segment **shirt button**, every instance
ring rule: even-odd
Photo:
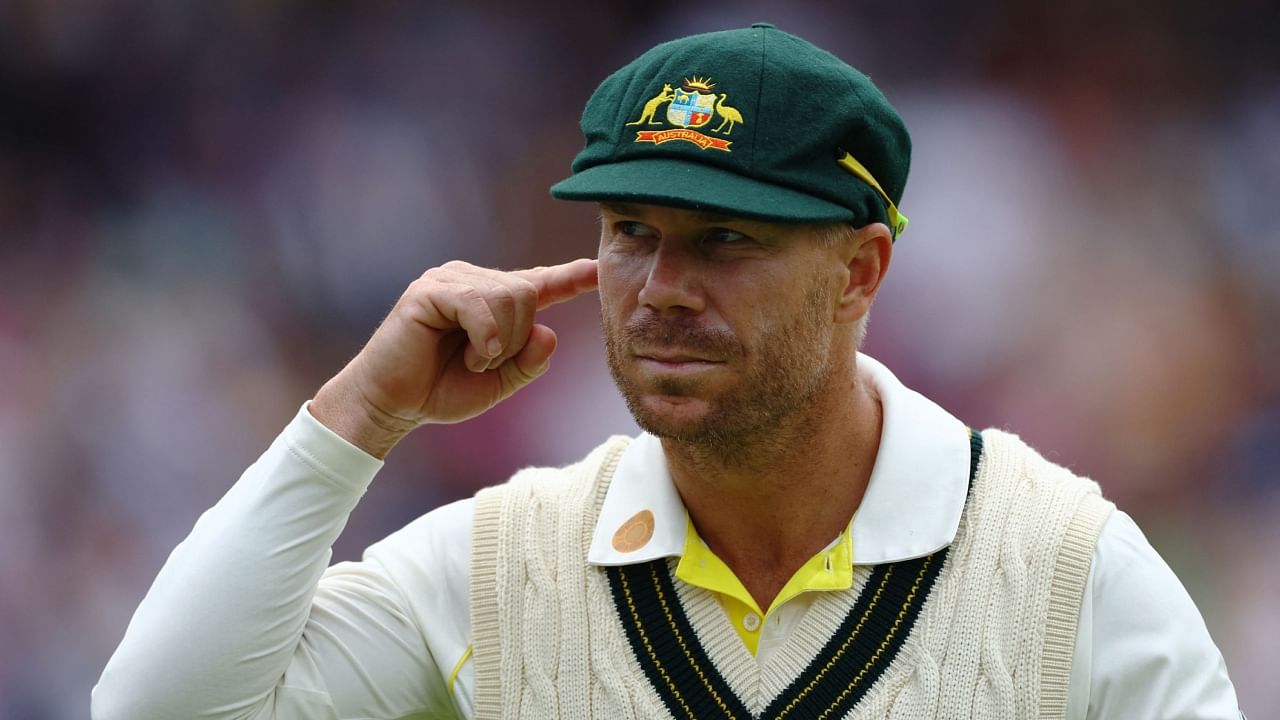
[[[744,615],[742,622],[744,628],[749,632],[755,632],[760,628],[761,622],[761,618],[756,613],[749,612]]]

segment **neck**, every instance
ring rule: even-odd
[[[737,575],[762,608],[767,608],[783,585],[799,567],[846,529],[865,492],[878,450],[882,419],[880,401],[854,367],[836,386],[827,389],[782,422],[735,443],[732,451],[663,439],[663,446],[674,482],[701,538]]]

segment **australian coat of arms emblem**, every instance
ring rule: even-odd
[[[714,92],[715,85],[710,78],[695,77],[684,80],[677,89],[665,83],[662,91],[645,102],[639,119],[625,124],[629,126],[671,125],[675,128],[663,130],[639,130],[634,142],[651,142],[657,144],[678,140],[692,143],[703,149],[715,149],[729,152],[732,141],[719,137],[713,137],[696,129],[706,127],[718,118],[720,122],[714,127],[708,128],[706,132],[727,135],[744,122],[740,110],[725,104],[727,94]],[[666,105],[665,122],[656,118],[662,105]]]

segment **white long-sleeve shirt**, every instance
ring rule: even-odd
[[[472,503],[467,499],[432,511],[367,550],[361,562],[328,566],[331,545],[382,464],[329,431],[303,408],[265,453],[199,522],[166,562],[92,694],[94,720],[202,718],[307,719],[472,717],[469,592]],[[1068,719],[1232,719],[1240,716],[1222,658],[1186,591],[1127,515],[1116,511],[1102,531],[1083,599],[1068,698]],[[866,496],[850,526],[854,564],[889,562],[950,544],[964,504],[968,446],[959,434],[964,427],[938,406],[901,385],[886,368],[862,356],[885,411],[881,446]],[[605,499],[590,562],[610,563],[606,548],[618,518],[630,517],[639,506],[654,510],[657,527],[640,561],[683,552],[685,518],[657,440],[642,434],[626,451]],[[759,654],[778,645],[807,605],[803,594],[776,611],[760,629]]]

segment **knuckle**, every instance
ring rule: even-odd
[[[435,292],[447,282],[447,273],[441,268],[431,268],[410,283],[406,291],[406,295],[423,295]]]
[[[442,275],[447,272],[447,266],[437,266],[429,269],[422,273],[414,282],[423,282],[438,281]]]
[[[488,295],[488,300],[495,312],[508,318],[514,311],[516,307],[516,299],[513,293],[507,287],[499,287],[490,291]]]
[[[434,284],[434,280],[426,274],[410,282],[402,295],[402,299],[406,301],[417,301],[429,295]]]
[[[529,304],[536,303],[538,293],[536,288],[531,282],[521,279],[512,288],[512,292],[517,302],[524,304]]]
[[[496,285],[489,293],[490,297],[496,302],[506,306],[510,305],[515,301],[516,296],[512,289],[506,285]]]

